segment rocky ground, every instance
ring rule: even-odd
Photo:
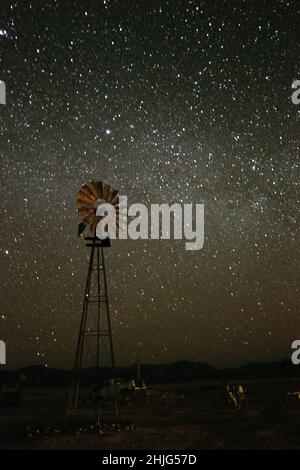
[[[76,418],[66,418],[66,390],[23,390],[21,405],[2,406],[0,420],[0,448],[7,449],[156,449],[176,450],[195,449],[281,449],[300,448],[300,401],[296,396],[291,399],[288,408],[284,403],[282,390],[300,390],[300,380],[291,379],[287,381],[272,380],[247,382],[249,405],[237,412],[227,404],[221,383],[167,385],[151,387],[144,391],[137,391],[121,398],[121,426],[118,427],[112,411],[112,405],[108,403],[100,416],[100,427],[96,423],[94,405],[84,399],[82,414]]]

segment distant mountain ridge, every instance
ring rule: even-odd
[[[205,363],[182,360],[173,363],[165,364],[140,364],[142,377],[148,383],[175,383],[194,382],[214,379],[219,380],[245,378],[300,377],[300,366],[295,366],[288,360],[269,362],[271,363],[250,363],[239,367],[220,369]],[[0,383],[19,382],[22,375],[25,379],[24,383],[28,386],[39,387],[56,387],[65,386],[70,383],[72,375],[72,371],[46,367],[44,366],[34,365],[21,368],[14,371],[0,370]],[[117,368],[117,376],[125,379],[136,378],[136,363],[130,366]],[[87,368],[82,370],[82,381],[87,384],[96,382],[96,368]],[[111,370],[108,366],[100,369],[100,376],[103,382],[111,377]]]

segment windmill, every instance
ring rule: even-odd
[[[108,341],[111,369],[112,369],[112,383],[115,406],[115,415],[119,423],[119,408],[116,384],[116,371],[109,306],[105,265],[104,248],[110,247],[110,240],[108,237],[102,240],[96,236],[96,228],[102,217],[97,215],[98,209],[101,204],[108,203],[115,207],[116,213],[115,223],[118,228],[118,213],[119,201],[118,190],[105,183],[93,181],[82,186],[77,195],[76,204],[77,213],[82,220],[78,226],[78,235],[79,237],[88,226],[92,236],[85,237],[86,245],[90,250],[89,262],[79,331],[76,350],[71,388],[69,396],[68,409],[68,414],[77,413],[79,406],[79,396],[83,363],[83,357],[85,344],[88,336],[94,338],[95,356],[95,362],[98,384],[99,382],[100,364],[101,360],[100,353],[100,346],[105,340]]]

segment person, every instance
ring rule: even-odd
[[[246,388],[241,385],[239,385],[237,389],[237,400],[238,404],[237,408],[240,410],[244,403],[244,405],[248,406],[247,392]]]
[[[234,408],[237,408],[238,404],[237,398],[236,391],[234,384],[231,384],[226,381],[226,382],[223,383],[225,390],[227,401],[229,405],[233,404]]]
[[[223,384],[226,391],[227,399],[228,403],[233,405],[235,409],[240,410],[243,405],[244,405],[248,406],[248,402],[247,397],[246,388],[241,385],[236,386],[236,385],[225,382],[224,384]]]

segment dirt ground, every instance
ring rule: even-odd
[[[121,398],[121,428],[117,430],[110,403],[102,414],[100,429],[95,427],[95,412],[92,405],[84,401],[82,414],[76,418],[66,419],[66,390],[23,390],[21,405],[0,406],[0,449],[112,449],[178,450],[199,449],[300,449],[300,400],[294,396],[286,408],[283,398],[283,389],[290,391],[300,390],[300,379],[285,380],[241,381],[248,389],[249,405],[239,411],[232,409],[227,402],[221,383],[165,385],[149,387],[146,391],[137,391]]]

